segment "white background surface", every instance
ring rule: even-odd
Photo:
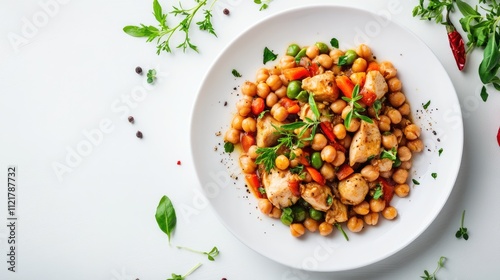
[[[241,243],[226,230],[200,195],[189,148],[189,131],[191,111],[201,79],[219,52],[243,30],[262,18],[285,9],[310,3],[332,3],[327,1],[274,0],[267,11],[259,11],[254,1],[220,0],[216,5],[213,22],[218,38],[193,30],[193,41],[201,49],[199,54],[193,52],[156,55],[155,46],[123,33],[122,26],[141,23],[154,24],[150,1],[1,1],[0,6],[0,132],[0,182],[4,182],[0,196],[0,219],[6,222],[7,165],[18,165],[18,184],[17,273],[8,272],[6,261],[0,267],[0,279],[167,279],[171,273],[183,274],[199,261],[204,265],[187,279],[361,279],[419,279],[425,269],[433,272],[440,256],[447,256],[447,261],[438,274],[438,279],[497,279],[500,272],[500,223],[498,219],[500,191],[497,172],[500,165],[500,151],[496,139],[500,117],[500,94],[491,90],[489,99],[485,104],[479,96],[481,86],[476,70],[481,58],[479,52],[473,53],[464,72],[458,71],[449,48],[444,27],[411,18],[411,10],[418,1],[337,1],[375,12],[391,11],[391,19],[413,31],[433,50],[448,72],[457,90],[463,113],[465,145],[460,174],[449,200],[433,224],[410,246],[385,260],[361,269],[332,273],[308,273],[291,269],[264,258]],[[158,229],[154,216],[158,201],[165,193],[171,198],[178,212],[178,222],[172,243],[209,251],[215,244],[222,252],[215,262],[209,262],[204,257],[169,246],[165,235]],[[104,130],[81,160],[69,159],[69,154],[88,142],[86,134],[94,135],[102,125]],[[153,87],[133,71],[137,65],[145,70],[154,68],[160,73],[157,82]],[[467,210],[465,222],[471,238],[467,241],[454,238],[463,209]],[[0,254],[6,260],[8,231],[6,226],[0,226]],[[58,178],[53,168],[54,163],[69,164],[71,171]],[[14,33],[25,38],[27,44],[18,48],[8,39]],[[48,15],[40,3],[57,3]],[[145,133],[142,141],[134,136],[137,129]],[[125,119],[132,114],[137,121],[132,125]],[[231,10],[230,16],[222,15],[222,6]],[[38,23],[34,28],[26,29],[27,22]],[[387,44],[397,44],[397,38]],[[282,250],[294,250],[284,245]],[[425,81],[426,73],[419,73]],[[194,3],[186,1],[186,7]]]

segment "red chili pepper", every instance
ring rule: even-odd
[[[461,35],[456,29],[452,23],[449,18],[449,9],[448,11],[446,21],[446,28],[448,35],[449,43],[457,65],[460,72],[464,68],[466,61],[466,55],[464,41]]]
[[[497,140],[499,147],[500,145],[500,127],[497,134]]]

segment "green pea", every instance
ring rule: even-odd
[[[310,208],[309,211],[309,216],[313,219],[317,221],[321,221],[323,218],[323,212],[320,211],[313,208]]]
[[[311,156],[311,164],[314,168],[319,169],[320,169],[323,164],[323,159],[322,161],[320,152],[314,152]]]
[[[297,97],[295,98],[301,102],[307,102],[309,97],[309,95],[307,91],[303,90],[296,96]]]
[[[287,87],[287,97],[291,98],[292,99],[296,99],[299,94],[302,90],[301,83],[301,81],[297,80],[296,80],[289,82],[289,83]]]
[[[301,58],[305,56],[306,54],[307,48],[302,48],[297,54],[295,57],[295,62],[298,64],[300,62]]]
[[[347,50],[344,55],[345,59],[346,65],[351,65],[358,57],[357,53],[353,50]]]
[[[294,222],[302,222],[306,219],[307,213],[304,207],[303,207],[299,205],[294,205],[292,208],[293,213],[294,217]]]
[[[329,49],[327,45],[325,43],[321,42],[317,42],[315,45],[318,47],[320,54],[325,54],[329,53]]]
[[[310,207],[310,204],[302,198],[300,198],[298,202],[298,206],[299,205],[303,207],[308,208]]]
[[[282,223],[288,226],[291,225],[294,219],[294,217],[293,212],[291,208],[284,208],[281,215],[280,219]]]
[[[299,52],[301,50],[299,46],[296,44],[293,44],[289,45],[287,49],[286,54],[287,55],[295,57]]]

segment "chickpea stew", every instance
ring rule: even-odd
[[[391,221],[398,216],[398,211],[391,203],[393,196],[406,197],[410,191],[408,183],[413,156],[423,150],[419,127],[411,121],[411,112],[395,67],[390,61],[376,61],[369,46],[362,44],[351,50],[341,50],[319,42],[309,46],[290,45],[274,67],[258,69],[254,80],[244,82],[241,87],[242,97],[236,104],[236,112],[224,137],[225,142],[241,146],[239,163],[249,188],[258,200],[258,206],[261,212],[289,226],[292,236],[299,237],[308,232],[317,232],[324,236],[331,235],[335,228],[342,229],[342,224],[351,232],[360,232],[368,225],[377,225],[380,217]]]

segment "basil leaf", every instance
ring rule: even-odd
[[[460,0],[456,0],[456,3],[458,8],[463,15],[464,16],[480,16],[480,14],[473,8],[467,3]]]
[[[320,116],[320,113],[317,106],[315,101],[314,98],[313,93],[309,94],[308,102],[313,113],[316,119],[314,120],[319,120]]]
[[[224,145],[224,149],[226,153],[232,153],[234,150],[234,144],[230,142],[225,142]]]
[[[175,210],[171,201],[165,194],[161,199],[157,208],[155,217],[159,227],[168,236],[169,244],[170,242],[171,235],[176,225],[176,215]]]
[[[274,54],[269,48],[265,47],[263,55],[263,64],[266,64],[267,62],[276,60],[277,56],[277,54]]]
[[[153,3],[153,14],[158,22],[163,22],[163,17],[162,8],[158,1],[159,0],[154,0]]]
[[[345,55],[341,56],[340,55],[338,62],[338,66],[342,66],[347,64],[348,57]]]
[[[500,54],[499,48],[496,37],[494,32],[490,37],[484,51],[483,55],[483,59],[480,64],[479,69],[479,75],[484,85],[492,81],[496,74],[499,68],[499,64]]]
[[[338,39],[334,38],[333,37],[330,41],[331,46],[335,48],[339,48],[339,44]]]

